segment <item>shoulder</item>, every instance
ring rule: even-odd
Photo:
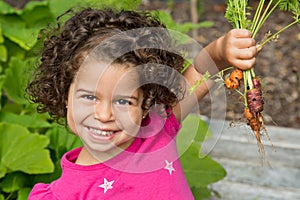
[[[181,127],[181,126],[173,112],[169,108],[167,111],[163,113],[152,110],[149,113],[145,119],[142,123],[140,130],[140,137],[145,138],[159,140],[163,137],[167,136],[168,138],[176,136]],[[155,135],[155,138],[151,137]]]
[[[35,185],[29,195],[28,200],[42,200],[40,199],[47,200],[55,200],[57,199],[51,191],[51,187],[50,184],[44,184],[40,183]]]
[[[49,184],[39,183],[35,184],[30,193],[28,197],[28,200],[42,200],[40,199],[47,200],[55,200],[59,199],[55,194],[55,189],[53,189],[54,185],[58,183],[58,180],[56,180]],[[68,167],[66,168],[74,167],[75,164],[72,162],[77,158],[79,153],[82,148],[83,147],[78,147],[80,148],[77,148],[65,153],[62,158],[61,161],[62,168]]]

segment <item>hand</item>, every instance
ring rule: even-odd
[[[221,42],[221,45],[219,54],[222,59],[229,64],[234,66],[242,70],[245,70],[251,68],[255,63],[256,58],[254,57],[256,56],[258,52],[255,41],[253,38],[251,38],[252,35],[250,31],[243,29],[233,29],[230,31],[224,36],[220,38]]]

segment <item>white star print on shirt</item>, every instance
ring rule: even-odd
[[[170,174],[171,176],[172,174],[172,172],[176,170],[173,168],[173,162],[169,162],[166,160],[165,159],[166,165],[164,169],[168,170]]]
[[[107,181],[106,177],[105,179],[104,177],[104,183],[98,186],[99,187],[103,188],[104,189],[104,193],[108,192],[106,191],[113,188],[112,184],[114,183],[114,179],[113,181]]]

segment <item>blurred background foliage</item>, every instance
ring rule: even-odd
[[[117,9],[127,9],[136,10],[141,8],[142,0],[109,0],[105,1],[91,0],[75,0],[69,1],[53,0],[31,1],[26,0],[12,1],[6,1],[0,0],[0,200],[16,199],[21,200],[26,199],[33,185],[39,182],[48,183],[61,176],[60,159],[65,152],[81,145],[81,141],[76,137],[65,127],[57,124],[46,114],[36,114],[36,107],[27,100],[24,90],[32,75],[32,71],[39,64],[39,55],[42,48],[42,41],[38,40],[39,33],[49,25],[55,26],[56,18],[70,8],[75,8],[91,6],[96,7],[111,7]],[[208,185],[221,179],[226,175],[224,168],[208,156],[199,158],[200,148],[199,144],[209,132],[206,123],[195,116],[189,116],[184,125],[178,140],[178,146],[183,145],[185,138],[180,136],[193,131],[190,127],[197,127],[197,135],[190,146],[181,157],[181,161],[188,180],[196,199],[203,199],[211,195]],[[176,23],[169,12],[161,10],[154,10],[155,14],[171,29],[185,33],[198,28],[211,26],[212,22],[190,23],[192,22]],[[169,1],[171,7],[174,1]],[[200,3],[199,11],[202,9]]]

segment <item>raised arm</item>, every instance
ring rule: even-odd
[[[225,35],[219,38],[208,45],[201,51],[199,52],[194,61],[194,64],[188,67],[188,69],[183,74],[187,82],[187,87],[186,91],[185,98],[181,101],[174,107],[173,111],[178,121],[182,121],[192,110],[198,101],[203,98],[214,83],[214,80],[209,80],[202,84],[196,89],[194,93],[190,94],[188,89],[197,82],[196,81],[201,79],[203,74],[208,71],[211,75],[217,73],[222,70],[226,67],[231,65],[243,70],[249,69],[254,65],[255,61],[255,57],[257,53],[257,49],[254,41],[251,37],[251,33],[249,31],[241,29],[233,29]]]

